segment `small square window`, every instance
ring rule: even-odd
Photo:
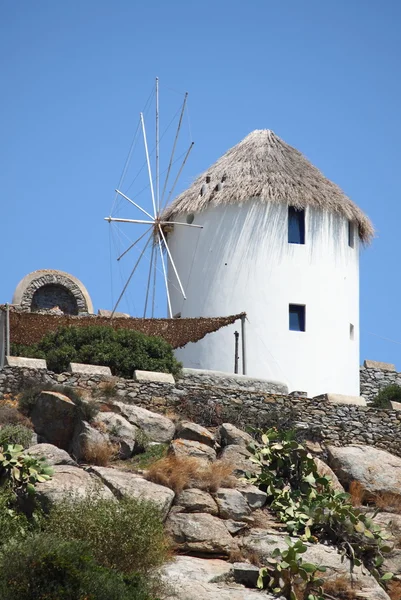
[[[289,329],[292,331],[300,331],[305,332],[305,306],[301,305],[289,304]]]
[[[305,211],[296,209],[295,207],[289,206],[288,209],[288,243],[301,244],[305,244]]]
[[[352,248],[354,248],[355,242],[355,229],[354,225],[350,220],[348,223],[348,245]]]
[[[354,340],[354,325],[352,324],[350,324],[350,339],[353,340]]]

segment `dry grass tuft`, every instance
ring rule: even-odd
[[[324,582],[323,587],[325,598],[327,594],[327,598],[338,600],[357,600],[359,596],[357,592],[358,587],[351,582],[350,578],[344,575],[340,575],[334,579],[329,579]]]
[[[399,495],[387,492],[383,492],[376,495],[373,500],[374,505],[384,511],[389,512],[393,512],[401,515],[401,496]]]
[[[234,546],[231,550],[228,559],[229,563],[242,562],[247,562],[259,567],[263,567],[263,562],[258,554],[254,551],[248,550],[244,548],[239,548],[238,546]]]
[[[386,591],[389,596],[391,600],[401,600],[401,581],[397,580],[391,580],[387,585]]]
[[[363,504],[365,496],[365,492],[363,487],[360,482],[356,481],[351,481],[349,488],[350,500],[353,507],[359,507]]]
[[[109,399],[114,397],[116,395],[117,389],[116,385],[117,381],[116,379],[109,379],[109,380],[101,382],[98,387],[95,393],[96,396],[101,396]]]
[[[151,465],[147,473],[148,480],[168,487],[179,493],[185,489],[190,488],[196,488],[212,492],[214,492],[221,487],[234,487],[236,481],[233,475],[234,466],[227,461],[219,460],[213,463],[208,463],[205,461],[191,457],[183,457],[169,456],[159,460]]]
[[[101,421],[95,421],[90,425],[102,433],[107,433],[107,427],[105,423]]]
[[[85,447],[82,455],[82,459],[84,462],[98,466],[106,466],[114,459],[118,452],[118,448],[117,446],[106,441],[100,441],[88,443]]]

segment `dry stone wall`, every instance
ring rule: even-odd
[[[116,378],[111,379],[114,385],[113,394],[125,403],[129,403],[162,413],[177,413],[202,425],[210,427],[229,421],[242,428],[247,426],[266,427],[274,425],[281,427],[294,427],[305,431],[305,438],[329,442],[334,445],[342,446],[354,443],[371,445],[401,456],[401,411],[374,408],[367,406],[332,404],[323,398],[310,399],[303,397],[274,393],[270,393],[243,387],[224,386],[222,379],[219,386],[184,378],[174,384],[151,382],[141,382]],[[0,372],[0,398],[7,393],[16,393],[27,380],[39,383],[52,383],[95,391],[100,389],[109,378],[98,375],[71,373],[56,374],[42,369],[38,370],[6,366]]]
[[[364,364],[360,369],[360,394],[369,402],[373,401],[373,400],[380,390],[391,384],[396,384],[401,386],[401,373],[397,372],[393,364],[368,360],[364,360]]]

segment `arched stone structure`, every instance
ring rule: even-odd
[[[49,311],[56,307],[65,314],[76,315],[86,313],[93,314],[93,307],[91,299],[84,285],[75,277],[67,273],[61,271],[44,269],[35,271],[29,274],[22,279],[15,290],[12,303],[19,306],[24,310],[28,312]]]

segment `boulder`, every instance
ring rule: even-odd
[[[216,460],[216,454],[215,450],[208,445],[195,441],[188,440],[179,438],[172,441],[169,448],[169,453],[179,457],[187,456],[212,462]]]
[[[343,485],[347,487],[352,481],[356,481],[360,483],[364,492],[364,496],[367,501],[374,500],[375,496],[379,494],[385,497],[386,494],[393,499],[397,498],[401,500],[401,458],[394,456],[387,452],[370,446],[362,446],[352,445],[345,447],[340,447],[328,446],[328,453],[329,464],[336,474]]]
[[[214,495],[216,501],[219,509],[219,517],[226,519],[240,520],[250,515],[251,510],[245,498],[241,493],[241,492],[235,489],[225,488],[220,488]]]
[[[263,507],[266,503],[267,498],[267,494],[254,485],[240,482],[238,486],[238,490],[244,497],[247,503],[252,510],[255,510]]]
[[[120,450],[120,455],[124,458],[130,458],[134,452],[136,435],[138,428],[130,423],[130,422],[121,415],[111,412],[103,411],[105,412],[99,412],[96,417],[96,421],[103,424],[104,429],[112,440],[114,442],[118,443]]]
[[[241,430],[233,425],[229,423],[225,423],[220,426],[219,431],[222,446],[233,445],[237,445],[246,446],[250,443],[254,441],[252,437],[247,433]]]
[[[220,519],[209,514],[203,513],[178,513],[169,515],[166,524],[166,528],[177,548],[181,552],[186,552],[228,556],[234,544],[233,539]]]
[[[109,499],[114,497],[111,491],[99,480],[91,475],[85,470],[69,465],[56,465],[51,479],[45,482],[36,484],[36,494],[38,498],[46,506],[66,498],[72,495],[76,497],[84,497],[94,494],[98,497]]]
[[[249,460],[251,453],[242,445],[229,445],[223,449],[219,457],[233,464],[234,468],[234,474],[239,477],[243,477],[247,473],[254,475],[259,474],[261,470],[260,466],[253,463]]]
[[[128,496],[153,502],[157,506],[161,513],[163,518],[166,518],[175,496],[174,492],[168,488],[151,482],[136,474],[120,471],[114,468],[102,467],[91,467],[91,472],[97,475],[103,483],[107,485],[118,498]]]
[[[39,396],[31,413],[30,417],[36,433],[42,437],[47,442],[68,451],[72,438],[76,422],[77,412],[75,404],[66,396],[57,392],[47,391],[43,391]]]
[[[180,508],[180,512],[188,512],[193,513],[197,512],[204,513],[208,513],[214,515],[218,515],[218,508],[216,502],[208,492],[194,488],[184,490],[176,496],[174,504],[176,508]]]
[[[234,580],[238,583],[244,584],[248,587],[256,587],[259,574],[259,567],[256,566],[250,563],[242,562],[237,562],[232,565],[233,571]]]
[[[231,519],[224,519],[223,522],[226,528],[230,534],[234,536],[246,528],[246,527],[250,524],[244,521],[238,521]]]
[[[88,453],[92,450],[93,452],[96,446],[109,445],[110,443],[108,436],[102,433],[93,427],[88,423],[84,421],[80,421],[75,428],[71,446],[71,452],[76,459],[84,461],[88,460]]]
[[[208,583],[215,583],[223,580],[232,573],[232,565],[225,561],[218,559],[205,559],[189,556],[176,556],[176,558],[163,567],[161,571],[163,577],[166,577],[173,582],[182,579],[186,579],[190,581]]]
[[[347,558],[343,560],[336,548],[320,544],[307,544],[307,551],[302,555],[304,561],[313,563],[320,566],[325,566],[327,570],[319,575],[324,579],[334,579],[340,576],[349,578],[350,564]],[[240,542],[242,548],[247,551],[253,553],[263,562],[266,562],[276,547],[282,550],[287,548],[283,535],[272,534],[262,530],[252,529],[244,536]],[[358,587],[364,595],[360,596],[368,600],[389,600],[389,597],[372,576],[365,570],[360,567],[354,567],[353,576]]]
[[[241,588],[236,584],[230,585],[199,582],[193,581],[186,579],[181,579],[177,581],[166,581],[169,590],[172,590],[165,596],[166,600],[258,600],[277,600],[277,597],[262,591],[251,590],[246,588]]]
[[[57,465],[68,465],[78,467],[77,463],[76,463],[66,451],[59,448],[51,444],[44,443],[40,443],[30,447],[28,451],[29,454],[37,458],[45,458],[48,465],[54,466]]]
[[[322,477],[326,476],[330,478],[332,487],[336,492],[344,492],[344,488],[341,484],[338,478],[333,471],[327,464],[317,457],[314,457],[314,461],[316,465],[318,474]]]
[[[114,405],[123,416],[133,425],[142,429],[149,439],[151,441],[162,443],[170,442],[173,438],[175,433],[175,425],[171,420],[164,416],[140,407],[122,403],[120,402],[115,402]]]
[[[209,430],[204,427],[191,422],[186,421],[181,423],[177,428],[176,437],[183,439],[195,441],[213,447],[215,443],[215,437]]]

